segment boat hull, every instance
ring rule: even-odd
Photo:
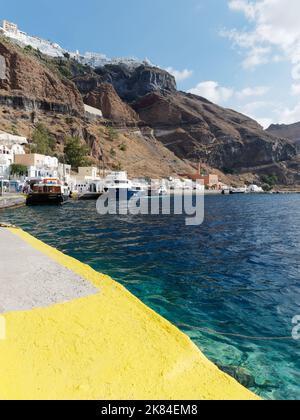
[[[101,193],[86,193],[78,196],[78,200],[83,201],[99,200],[97,199],[103,194]]]
[[[30,194],[27,196],[26,203],[27,206],[42,205],[60,205],[67,201],[68,197],[61,194],[54,194],[48,193],[50,194]]]

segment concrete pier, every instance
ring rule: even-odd
[[[207,359],[186,335],[145,305],[112,279],[46,245],[21,230],[12,228],[0,228],[0,323],[2,327],[2,336],[0,330],[0,399],[90,399],[94,400],[129,399],[205,400],[210,399],[259,399],[254,395],[220,370]]]
[[[25,195],[19,194],[5,194],[1,196],[0,197],[0,210],[2,209],[19,207],[25,205],[26,199]]]

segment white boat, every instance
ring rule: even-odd
[[[133,184],[131,180],[128,179],[127,172],[123,171],[118,172],[112,172],[108,174],[104,181],[104,193],[107,193],[116,198],[117,201],[123,201],[130,200],[134,196],[138,195],[141,190],[136,188]]]
[[[248,191],[246,185],[245,187],[233,188],[235,187],[230,188],[230,194],[246,194]]]

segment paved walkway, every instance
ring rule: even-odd
[[[23,240],[6,229],[0,229],[0,247],[1,265],[0,288],[0,313],[16,310],[27,310],[39,307],[45,307],[52,304],[70,301],[77,298],[84,297],[97,293],[99,291],[94,286],[71,271],[55,262],[39,251],[33,248]]]
[[[0,196],[0,210],[2,209],[16,207],[20,206],[25,205],[26,199],[27,198],[23,195],[19,194],[5,194],[2,196]]]
[[[96,400],[131,399],[256,399],[257,397],[209,362],[189,338],[164,319],[147,307],[120,285],[108,277],[42,243],[19,229],[0,228],[0,305],[2,314],[0,318],[0,399],[91,399]]]

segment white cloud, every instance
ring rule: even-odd
[[[265,128],[268,128],[274,121],[274,119],[262,116],[263,115],[265,115],[266,109],[271,109],[274,105],[274,103],[267,101],[258,101],[254,102],[251,102],[239,107],[239,111],[245,115],[246,115],[255,120],[261,125]]]
[[[177,70],[172,67],[169,67],[165,70],[174,76],[177,82],[180,82],[185,80],[189,78],[193,75],[193,71],[191,70],[185,69],[181,71]]]
[[[294,96],[296,96],[300,95],[300,84],[292,84],[291,90],[291,94]]]
[[[248,87],[236,93],[236,94],[239,99],[243,99],[249,97],[260,97],[265,95],[270,89],[269,87],[265,86],[259,86],[255,87]]]
[[[282,103],[258,101],[249,103],[239,108],[240,112],[256,120],[265,128],[269,127],[272,124],[292,124],[296,122],[300,121],[300,102],[289,108],[283,105]]]
[[[253,68],[259,65],[274,61],[274,57],[284,57],[289,60],[293,68],[292,75],[295,80],[300,80],[300,27],[299,23],[300,9],[300,0],[257,0],[253,1],[243,0],[229,0],[228,4],[231,10],[241,12],[244,14],[249,23],[254,28],[244,31],[231,30],[223,33],[228,37],[237,45],[247,50],[245,59],[243,64],[245,68]]]
[[[230,9],[236,11],[240,11],[244,12],[246,16],[250,19],[254,19],[255,15],[255,5],[251,2],[243,0],[231,0],[229,3],[229,5]]]
[[[280,123],[288,124],[292,124],[300,121],[300,102],[297,104],[292,108],[283,108],[285,109],[279,111],[278,114],[279,114],[278,118]]]
[[[234,90],[233,88],[221,86],[218,82],[214,81],[203,81],[187,92],[200,96],[201,96],[215,103],[219,104],[223,104],[227,102],[231,99],[243,100],[247,98],[254,97],[261,97],[265,95],[269,91],[269,87],[265,86],[247,87],[239,91]]]
[[[213,102],[218,104],[223,103],[229,100],[234,94],[234,90],[230,88],[219,86],[218,82],[212,81],[205,81],[200,83],[194,88],[189,90],[188,92],[196,95],[201,96]]]

